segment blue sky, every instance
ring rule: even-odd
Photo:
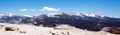
[[[5,14],[5,13],[18,14],[23,14],[32,15],[36,15],[45,14],[54,13],[59,12],[57,13],[62,12],[76,13],[80,12],[81,13],[87,14],[88,13],[96,13],[94,14],[99,13],[106,16],[116,16],[114,17],[119,16],[120,16],[120,0],[0,0],[0,13]]]

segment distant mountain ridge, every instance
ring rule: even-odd
[[[94,31],[98,31],[105,27],[120,27],[120,18],[115,18],[104,16],[97,14],[85,14],[79,13],[75,14],[61,13],[58,13],[54,14],[44,14],[36,16],[21,15],[6,14],[0,14],[0,22],[5,23],[9,23],[16,24],[21,23],[25,24],[29,23],[37,26],[42,25],[46,27],[54,27],[61,24],[68,24],[68,25],[83,29],[93,30]]]

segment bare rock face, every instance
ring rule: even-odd
[[[120,28],[118,27],[104,27],[101,31],[109,32],[115,34],[120,34]]]
[[[108,32],[116,34],[120,34],[120,28],[111,28],[109,32],[108,30]]]
[[[5,31],[17,31],[21,33],[24,33],[25,35],[26,31],[22,31],[18,29],[20,28],[14,27],[7,26],[6,28],[5,26]]]
[[[25,35],[26,31],[19,31],[20,33],[24,33]]]
[[[0,27],[4,27],[6,25],[0,25]]]
[[[1,29],[6,25],[1,25],[0,23],[0,29]]]
[[[5,27],[5,31],[12,31],[19,30],[19,28],[11,27]]]

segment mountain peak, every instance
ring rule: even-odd
[[[95,17],[99,18],[106,17],[100,14],[94,14],[90,13],[92,14],[84,14],[87,16]]]

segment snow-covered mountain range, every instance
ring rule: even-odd
[[[98,31],[102,29],[104,27],[120,27],[120,18],[116,18],[104,16],[97,14],[85,14],[79,13],[75,14],[61,13],[56,13],[54,14],[44,14],[36,16],[22,15],[7,14],[0,14],[0,22],[5,23],[18,24],[22,24],[20,23],[25,24],[32,24],[37,26],[42,25],[46,27],[54,27],[61,24],[68,24],[68,25],[83,29],[93,30],[94,31]]]

